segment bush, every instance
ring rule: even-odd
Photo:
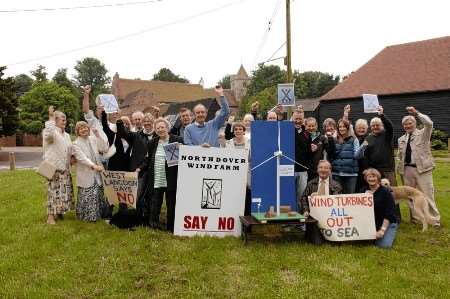
[[[448,137],[447,133],[437,129],[434,129],[432,133],[431,140],[431,146],[433,150],[445,150],[447,149]]]

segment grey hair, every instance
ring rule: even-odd
[[[248,118],[250,118],[251,121],[254,121],[254,116],[252,114],[248,113],[244,115],[243,119]]]
[[[366,119],[358,119],[355,124],[355,128],[359,127],[360,126],[365,126],[363,127],[368,128],[368,123]]]
[[[54,111],[54,115],[55,119],[64,117],[65,119],[66,117],[65,113],[64,113],[61,111],[55,110],[57,111]]]
[[[407,121],[412,121],[414,125],[415,123],[416,125],[416,120],[414,116],[410,115],[406,115],[408,116],[404,116],[402,119],[402,125]]]
[[[154,120],[154,128],[156,131],[156,126],[157,124],[162,122],[163,123],[164,123],[169,130],[170,126],[169,120],[168,122],[165,118],[159,117],[161,118],[156,118],[158,119]]]
[[[376,123],[383,125],[381,124],[383,124],[381,119],[379,117],[375,117],[371,119],[370,124],[371,125],[375,124]]]
[[[144,117],[144,113],[141,111],[136,111],[134,112],[133,112],[131,117],[134,118],[134,116],[138,115],[142,117],[143,118]]]

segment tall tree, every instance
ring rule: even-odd
[[[13,135],[18,126],[19,123],[17,105],[18,107],[17,92],[15,83],[13,77],[3,78],[5,68],[3,65],[0,69],[0,132],[0,136],[6,136]]]
[[[267,88],[275,86],[280,83],[285,83],[287,78],[286,71],[282,70],[279,66],[273,65],[266,65],[260,64],[257,70],[253,71],[251,80],[247,86],[247,96],[250,97],[255,95]]]
[[[163,81],[174,82],[189,83],[189,80],[180,76],[180,75],[175,74],[168,68],[161,68],[157,73],[153,75],[153,80]]]
[[[31,71],[30,73],[35,77],[35,83],[40,83],[48,81],[47,77],[48,73],[46,71],[46,67],[42,65],[38,65],[36,69]]]
[[[251,110],[251,106],[254,102],[258,101],[260,105],[260,112],[262,112],[262,117],[265,117],[265,114],[276,105],[277,99],[277,86],[272,86],[266,88],[263,90],[252,96],[247,97],[247,96],[242,99],[240,105],[240,114],[243,115]]]
[[[105,93],[109,92],[109,84],[111,80],[107,75],[107,70],[104,64],[100,60],[91,57],[87,57],[82,60],[77,62],[76,66],[74,68],[77,73],[74,77],[77,87],[80,88],[83,86],[90,85],[92,90],[91,95],[92,95],[91,102],[91,107],[95,106],[94,100],[97,95],[101,93]]]
[[[225,89],[230,89],[231,87],[231,77],[230,75],[226,75],[217,83],[220,85]]]
[[[21,112],[20,126],[23,131],[34,134],[40,133],[44,126],[45,121],[48,119],[48,108],[51,104],[56,109],[65,113],[67,117],[67,122],[69,127],[73,127],[78,119],[80,106],[79,101],[68,88],[60,86],[54,82],[46,82],[39,84],[35,84],[30,91],[25,94],[20,98],[19,105]]]
[[[314,71],[302,72],[295,71],[293,76],[295,81],[295,92],[296,98],[316,98],[320,97],[325,94],[335,86],[339,83],[340,77],[332,75],[332,74]]]
[[[16,91],[18,97],[29,91],[32,88],[33,80],[31,77],[25,74],[19,74],[14,77]]]

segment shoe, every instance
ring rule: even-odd
[[[55,225],[56,223],[54,216],[51,216],[49,215],[47,220],[47,224],[51,225]]]

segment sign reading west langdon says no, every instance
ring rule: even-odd
[[[135,172],[113,171],[103,171],[101,174],[104,188],[104,192],[110,204],[115,205],[122,203],[126,204],[131,207],[136,208],[137,197],[138,183],[138,174]]]

